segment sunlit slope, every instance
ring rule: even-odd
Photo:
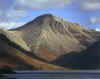
[[[35,70],[33,69],[42,70],[68,70],[66,68],[57,66],[55,65],[49,64],[37,59],[33,58],[28,54],[27,55],[27,51],[26,51],[18,45],[7,38],[6,35],[5,35],[1,33],[0,34],[0,59],[1,63],[0,61],[0,67],[7,66],[12,68],[15,69],[23,70],[24,69],[31,69]]]

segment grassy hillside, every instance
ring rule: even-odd
[[[0,62],[0,66],[6,66],[10,67],[14,69],[34,69],[41,70],[39,69],[48,70],[53,70],[51,69],[56,70],[68,70],[63,67],[60,67],[55,65],[49,64],[42,61],[34,58],[29,55],[31,54],[27,54],[30,52],[28,52],[23,49],[18,45],[8,39],[4,34],[0,34],[0,57],[1,55],[0,61],[3,61],[1,62]]]

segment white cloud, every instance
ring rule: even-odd
[[[100,0],[85,0],[80,4],[82,9],[88,11],[100,10]]]
[[[100,31],[100,28],[97,27],[95,30],[98,31]]]
[[[10,18],[11,19],[18,20],[19,18],[26,17],[28,12],[25,10],[19,10],[11,9],[11,11],[10,9],[6,15],[6,17]]]
[[[93,24],[100,24],[100,17],[91,17],[90,19],[90,23]]]
[[[4,0],[3,5],[5,6],[3,7],[0,7],[1,8],[0,11],[0,27],[4,27],[5,29],[9,28],[13,27],[11,28],[16,27],[22,25],[22,23],[19,23],[19,21],[21,18],[26,17],[28,12],[26,11],[28,10],[20,10],[14,9],[15,1],[13,1],[11,5],[7,6],[5,5],[9,2],[8,1],[9,0],[5,0]],[[5,7],[8,7],[5,9],[4,7]],[[3,2],[1,1],[0,1],[1,3]],[[7,1],[8,2],[7,3],[5,2]]]
[[[12,9],[7,10],[9,11],[2,11],[0,14],[0,23],[4,22],[4,23],[8,22],[6,23],[15,22],[19,22],[21,18],[27,17],[27,11],[23,10],[16,10],[12,8]]]
[[[16,0],[16,5],[15,3],[16,7],[15,5],[16,8],[19,7],[23,9],[24,8],[38,9],[43,9],[56,8],[62,8],[66,6],[67,5],[71,4],[74,0],[29,0],[31,1],[27,0]],[[19,6],[18,7],[18,5],[19,5]]]
[[[5,28],[10,27],[8,28],[15,26],[15,27],[21,24],[16,23],[22,18],[27,17],[29,10],[31,9],[35,10],[34,9],[38,10],[43,9],[41,10],[47,9],[51,9],[52,8],[56,9],[59,8],[63,8],[68,5],[72,3],[74,0],[1,0],[0,3],[0,25],[3,27],[7,27]],[[11,1],[11,5],[10,2],[9,1]]]
[[[90,24],[95,24],[97,20],[97,18],[95,17],[91,17],[90,20]]]
[[[1,27],[5,29],[9,29],[18,27],[25,24],[26,23],[22,23],[10,22],[6,23],[8,22],[2,22],[1,24],[0,22],[0,27]]]

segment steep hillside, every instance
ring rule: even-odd
[[[86,49],[87,47],[96,41],[96,38],[94,32],[96,31],[88,30],[86,29],[79,25],[79,24],[66,21],[67,20],[61,19],[59,18],[50,14],[44,14],[46,15],[42,15],[38,17],[32,21],[19,28],[11,30],[9,30],[9,32],[11,36],[8,37],[14,38],[16,39],[12,40],[21,46],[25,49],[29,51],[30,51],[34,52],[37,56],[47,61],[51,61],[55,60],[61,56],[69,53],[74,51],[75,52],[79,52]],[[19,40],[16,40],[17,39]]]
[[[23,70],[24,69],[31,69],[35,70],[33,69],[42,70],[40,69],[45,70],[68,70],[63,67],[60,67],[55,65],[49,64],[37,59],[36,60],[36,56],[32,54],[34,56],[31,56],[30,52],[29,52],[25,50],[15,43],[8,39],[6,35],[5,36],[6,32],[5,34],[4,31],[0,32],[0,67],[9,67],[15,69]]]

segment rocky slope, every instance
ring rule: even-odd
[[[49,62],[55,60],[61,56],[69,53],[74,51],[75,52],[79,52],[86,49],[88,46],[95,42],[97,38],[94,33],[98,33],[92,30],[88,30],[79,25],[79,24],[66,21],[67,20],[61,19],[59,18],[50,14],[46,14],[38,17],[32,21],[19,28],[11,30],[9,30],[9,36],[11,38],[15,38],[12,40],[21,46],[28,51],[32,51],[33,52],[39,57]],[[19,40],[16,40],[17,39]]]

